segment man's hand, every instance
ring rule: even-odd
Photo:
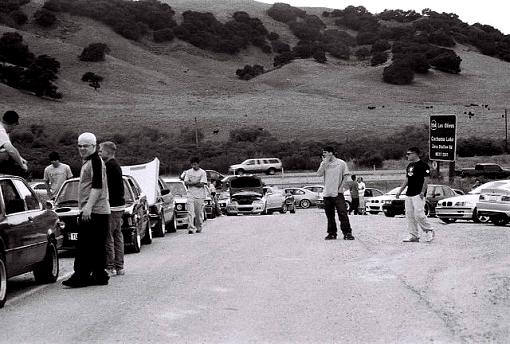
[[[92,209],[90,207],[86,206],[82,209],[82,214],[81,219],[86,222],[90,221],[91,217]]]
[[[28,171],[28,164],[26,160],[22,158],[21,157],[22,164],[20,165],[21,167],[25,172]]]
[[[402,192],[398,191],[395,196],[396,199],[399,199],[401,193]]]
[[[423,193],[420,193],[419,197],[420,195],[420,199],[424,199],[424,197],[425,197]]]

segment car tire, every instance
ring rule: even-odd
[[[453,218],[446,218],[440,217],[439,219],[446,224],[448,224],[456,222],[457,219]]]
[[[150,221],[148,221],[146,226],[145,233],[145,234],[141,242],[144,244],[148,245],[152,243],[152,230],[150,225]]]
[[[386,217],[395,217],[395,213],[394,213],[390,211],[385,211],[383,212]]]
[[[311,205],[311,204],[310,200],[306,199],[304,199],[300,201],[300,204],[299,202],[301,208],[306,209],[310,207]]]
[[[352,205],[351,204],[349,201],[345,201],[346,208],[346,212],[349,213],[351,210]]]
[[[172,218],[172,219],[169,224],[166,228],[167,232],[171,233],[175,233],[177,230],[177,226],[176,224],[175,213]]]
[[[1,252],[0,255],[0,308],[2,308],[5,304],[7,297],[7,276],[5,260],[4,256]]]
[[[378,213],[378,211],[369,211],[369,213],[373,215],[377,215]]]
[[[48,242],[47,248],[44,260],[35,267],[33,271],[35,279],[37,283],[53,283],[57,281],[59,273],[59,266],[58,251],[55,242]]]
[[[286,214],[287,212],[287,205],[285,204],[283,204],[281,209],[280,212],[282,214]]]
[[[497,226],[504,226],[509,222],[509,218],[505,215],[494,215],[496,216],[491,216],[490,219],[493,224]]]
[[[276,169],[272,168],[270,168],[267,170],[267,174],[270,175],[274,175],[276,173]]]
[[[490,221],[490,217],[488,216],[484,216],[478,215],[476,207],[473,211],[473,221],[476,223],[487,223]]]
[[[164,216],[164,212],[162,211],[160,215],[160,216],[159,220],[154,229],[153,236],[156,237],[164,237],[166,232],[166,225]]]
[[[132,236],[131,251],[134,253],[139,253],[141,250],[141,246],[142,242],[140,233],[138,232],[137,232]]]

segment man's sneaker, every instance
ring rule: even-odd
[[[433,241],[435,236],[435,231],[433,230],[429,230],[424,232],[425,238],[425,242],[429,243]]]
[[[196,233],[192,230],[188,230],[188,234],[193,234]]]
[[[202,231],[202,229],[198,229],[197,228],[196,233],[201,233]]]
[[[106,269],[106,271],[109,277],[111,277],[115,275],[116,275],[116,270],[112,268],[108,269]]]
[[[419,238],[417,237],[412,236],[408,238],[403,240],[403,242],[419,242]]]
[[[90,285],[90,281],[77,278],[74,274],[73,276],[72,276],[68,279],[63,281],[62,284],[63,285],[67,287],[74,288],[78,288],[85,287]]]
[[[336,240],[337,238],[337,236],[333,234],[328,234],[325,238],[325,240]]]
[[[354,236],[350,233],[344,235],[344,240],[355,240]]]
[[[120,276],[125,275],[125,273],[124,269],[117,269],[116,271],[116,275]]]

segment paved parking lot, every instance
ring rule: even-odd
[[[20,276],[10,283],[11,291],[5,308],[1,310],[0,342],[45,343],[113,342],[160,343],[344,343],[448,343],[479,342],[506,343],[510,335],[510,228],[462,222],[444,225],[437,219],[431,219],[438,231],[434,243],[401,243],[406,231],[404,217],[388,218],[381,215],[351,216],[356,241],[324,241],[326,221],[322,209],[299,209],[296,214],[253,216],[223,217],[208,221],[203,234],[188,235],[184,230],[155,240],[152,245],[143,247],[141,253],[126,255],[126,276],[112,278],[109,286],[73,290],[63,288],[59,283],[41,287],[32,285],[31,275]],[[61,259],[63,275],[72,270],[72,255]]]

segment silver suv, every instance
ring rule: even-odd
[[[282,163],[280,159],[276,158],[258,158],[254,159],[249,159],[239,164],[231,165],[229,170],[235,174],[244,173],[246,172],[251,173],[258,173],[262,172],[267,174],[272,175],[279,171],[282,171]]]

